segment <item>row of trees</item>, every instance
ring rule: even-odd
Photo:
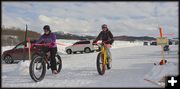
[[[20,42],[24,41],[25,37],[25,29],[22,29],[14,27],[2,27],[1,30],[2,30],[1,33],[1,45],[4,46],[15,45]],[[30,39],[35,39],[39,38],[40,35],[41,34],[33,31],[29,31],[28,29],[27,33],[27,37],[32,38]]]
[[[93,36],[81,36],[73,34],[68,33],[64,33],[59,31],[60,32],[55,32],[57,40],[58,39],[65,39],[78,40],[91,40],[96,38]]]

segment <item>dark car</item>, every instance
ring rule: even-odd
[[[2,57],[3,61],[8,64],[12,64],[14,61],[15,60],[28,60],[29,58],[29,51],[27,47],[26,46],[26,42],[22,42],[18,44],[17,44],[13,49],[7,50],[3,52]],[[33,47],[31,50],[31,57],[35,57],[39,51],[37,48]],[[35,41],[34,39],[32,42],[31,40],[31,44],[36,42]]]
[[[157,42],[151,42],[150,45],[157,45]]]
[[[169,50],[169,45],[165,45],[163,48],[164,51],[169,51],[170,49]]]
[[[148,42],[144,42],[143,46],[144,45],[148,45]]]

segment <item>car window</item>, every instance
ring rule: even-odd
[[[85,41],[84,44],[90,44],[90,41]]]
[[[90,41],[82,41],[81,44],[90,44]]]
[[[78,42],[77,42],[72,45],[76,45],[80,43]]]
[[[80,41],[75,43],[72,45],[83,44],[90,44],[90,41]]]
[[[82,42],[79,42],[79,44],[84,44],[84,41],[80,41]]]
[[[17,46],[16,45],[15,49],[24,48],[24,46],[25,45],[21,44]]]

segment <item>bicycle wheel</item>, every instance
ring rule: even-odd
[[[37,57],[33,58],[30,64],[29,70],[30,76],[35,82],[39,82],[40,81],[45,77],[46,71],[46,64],[44,60],[41,56],[35,56]]]
[[[103,54],[100,52],[97,57],[97,65],[96,63],[98,73],[101,75],[103,75],[105,72],[105,67],[104,58],[104,54]]]
[[[57,54],[55,58],[56,60],[56,65],[58,74],[61,70],[62,68],[62,61],[60,56],[58,55]]]

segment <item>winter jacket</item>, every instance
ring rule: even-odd
[[[47,35],[48,34],[44,34],[35,42],[38,44],[43,42],[44,43],[50,43],[52,44],[48,47],[50,48],[54,48],[58,46],[55,44],[56,40],[56,35],[54,33],[50,33]]]
[[[101,31],[96,39],[93,43],[95,43],[99,40],[103,40],[101,41],[104,42],[107,44],[112,44],[114,41],[113,36],[111,32],[112,31],[106,30],[108,31]]]

